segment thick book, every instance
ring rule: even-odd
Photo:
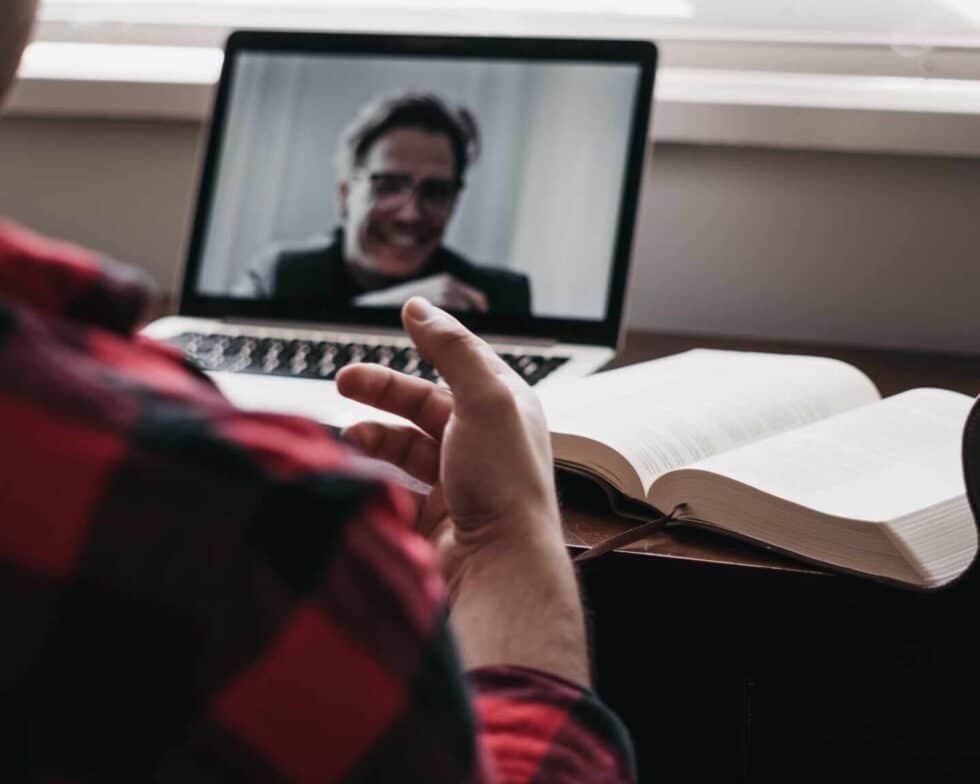
[[[908,587],[932,589],[954,581],[968,569],[977,552],[977,528],[967,499],[961,459],[963,429],[974,399],[949,390],[922,388],[882,399],[874,384],[861,371],[839,360],[817,357],[700,349],[599,374],[541,391],[557,464],[602,481],[620,501],[617,510],[649,510],[650,517],[676,510],[673,522],[711,528],[816,563]]]

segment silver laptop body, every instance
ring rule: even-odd
[[[413,348],[398,323],[399,304],[418,294],[453,311],[534,385],[552,385],[596,371],[613,358],[623,335],[626,286],[656,62],[656,48],[644,42],[240,32],[228,39],[177,315],[157,320],[143,330],[149,336],[177,344],[200,362],[230,399],[241,407],[305,415],[332,426],[345,426],[378,413],[340,397],[331,379],[344,364],[368,360],[438,381],[437,376]]]

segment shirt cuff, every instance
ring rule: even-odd
[[[555,675],[529,668],[510,666],[496,666],[471,670],[468,675],[473,686],[483,749],[488,753],[501,781],[511,783],[525,782],[617,784],[636,781],[635,764],[631,741],[623,723],[590,690]]]

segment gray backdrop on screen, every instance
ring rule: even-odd
[[[261,56],[242,56],[231,100],[212,213],[198,285],[202,294],[225,295],[262,251],[273,243],[330,233],[338,220],[334,157],[338,136],[360,107],[372,98],[403,89],[428,90],[470,109],[477,116],[483,139],[483,154],[467,176],[467,186],[447,232],[446,244],[475,262],[522,271],[530,276],[535,315],[600,319],[604,315],[638,68],[628,66],[427,61],[403,58]]]

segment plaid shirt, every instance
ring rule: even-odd
[[[411,507],[402,492],[352,465],[350,452],[309,420],[238,411],[176,351],[133,333],[148,298],[141,277],[84,251],[0,222],[0,655],[0,780],[60,781],[481,782],[623,782],[633,778],[629,741],[617,719],[589,692],[545,673],[514,667],[485,668],[463,675],[448,628],[444,589],[428,545],[410,529]]]

